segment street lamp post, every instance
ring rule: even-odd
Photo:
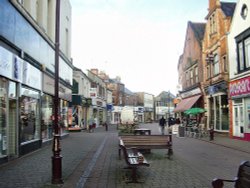
[[[213,56],[212,52],[208,54],[207,53],[206,61],[209,65],[210,72],[209,79],[209,88],[211,88],[212,82],[212,67],[211,65],[214,61],[214,54]],[[214,126],[212,124],[211,113],[212,109],[211,111],[211,105],[212,101],[211,100],[209,105],[210,107],[210,120],[209,118],[210,126],[210,140],[214,140]],[[210,93],[211,95],[211,91],[210,90],[212,89],[208,89],[208,93],[211,97]]]
[[[59,133],[60,128],[58,123],[59,123],[59,73],[59,50],[60,22],[60,0],[56,0],[56,18],[55,23],[56,21],[55,36],[55,86],[54,90],[55,94],[54,101],[54,124],[53,129],[54,127],[54,133],[52,150],[53,154],[52,159],[52,184],[61,184],[63,183],[62,178],[62,157],[60,154],[61,149],[60,144],[60,131]]]

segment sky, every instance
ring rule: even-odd
[[[205,18],[207,14],[208,0],[70,0],[72,8],[72,56],[74,66],[81,69],[85,73],[92,68],[97,68],[109,75],[110,78],[120,77],[122,82],[126,88],[133,92],[145,92],[157,96],[163,91],[169,91],[174,94],[177,94],[178,76],[177,66],[179,57],[183,53],[183,49],[187,25],[187,21],[198,22],[206,22]],[[235,2],[234,0],[228,1]]]

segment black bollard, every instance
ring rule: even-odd
[[[106,122],[104,123],[105,129],[107,132],[108,130],[108,124]]]
[[[212,127],[210,130],[210,141],[214,140],[214,129]]]

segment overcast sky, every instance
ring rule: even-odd
[[[122,81],[128,89],[134,92],[146,92],[157,96],[161,91],[166,91],[170,90],[173,94],[177,94],[177,67],[179,56],[182,54],[187,24],[188,21],[199,22],[206,22],[205,17],[207,14],[208,0],[70,0],[72,8],[72,56],[74,65],[86,72],[87,69],[96,68],[107,73],[112,79],[119,75]]]

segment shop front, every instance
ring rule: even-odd
[[[229,110],[227,90],[227,83],[225,81],[209,86],[207,89],[207,94],[208,114],[208,123],[209,127],[212,127],[215,131],[222,132],[228,132],[229,130]]]
[[[18,96],[19,96],[17,87],[20,87],[20,84],[23,80],[23,61],[11,52],[5,48],[0,46],[0,164],[8,161],[8,159],[18,157],[18,148],[19,150],[18,143],[18,116],[19,118],[18,111]]]
[[[41,99],[42,100],[41,105],[42,112],[41,113],[41,131],[42,139],[43,143],[52,139],[53,137],[53,123],[54,115],[53,111],[54,101],[54,79],[46,74],[47,73],[43,73],[43,93]],[[70,118],[69,117],[73,114],[68,114],[73,112],[69,110],[69,101],[71,101],[71,90],[66,87],[60,83],[59,84],[59,98],[60,111],[59,118],[60,134],[62,135],[67,134],[67,128],[69,125]]]
[[[231,115],[230,123],[231,130],[230,128],[230,133],[233,137],[245,140],[250,141],[250,77],[246,77],[237,80],[231,81],[229,86],[230,88],[230,99],[231,103],[230,108],[232,113]]]

